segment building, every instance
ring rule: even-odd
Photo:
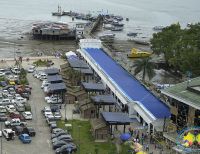
[[[78,50],[86,62],[91,68],[95,74],[97,74],[99,78],[106,88],[106,90],[110,92],[116,100],[116,102],[121,109],[128,114],[130,118],[135,118],[144,126],[148,126],[148,131],[153,132],[155,128],[153,124],[156,123],[156,127],[160,127],[157,122],[158,120],[162,126],[164,122],[160,122],[165,120],[165,119],[170,117],[170,111],[167,105],[166,105],[160,100],[149,90],[141,83],[124,69],[107,54],[104,50],[100,40],[92,39],[81,39],[80,42],[80,50]]]
[[[189,126],[200,126],[200,77],[199,77],[192,79],[165,89],[160,92],[165,95],[170,105],[171,117],[171,121],[170,125],[171,131],[181,130],[182,129]]]

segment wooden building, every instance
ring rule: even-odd
[[[109,134],[109,127],[106,123],[102,118],[98,118],[100,119],[92,119],[90,120],[92,129],[91,128],[92,133],[92,137],[93,136],[95,140],[108,140]]]

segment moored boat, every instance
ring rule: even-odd
[[[148,57],[152,55],[152,52],[142,51],[135,48],[132,48],[131,53],[126,56],[129,58],[143,58]]]

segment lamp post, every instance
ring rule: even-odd
[[[3,154],[3,150],[2,139],[4,137],[1,137],[1,154]],[[0,122],[1,128],[1,134],[2,132],[2,122]]]
[[[79,137],[78,135],[79,139],[79,154],[80,154],[80,130],[81,126],[79,124],[78,127]]]

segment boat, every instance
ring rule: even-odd
[[[129,41],[132,41],[136,43],[137,44],[145,45],[149,45],[151,43],[149,41],[136,39],[129,39]]]
[[[118,27],[123,27],[125,25],[123,23],[115,22],[113,22],[112,25]]]
[[[163,30],[164,26],[157,26],[153,27],[153,30],[158,31]]]
[[[132,48],[131,53],[126,56],[129,58],[143,58],[148,57],[152,55],[152,52],[142,51],[138,49],[134,48]]]
[[[128,35],[126,36],[131,36],[136,37],[138,33],[136,32],[130,32],[126,34]]]
[[[52,16],[62,16],[63,14],[63,12],[61,12],[61,8],[58,4],[58,11],[56,12],[52,12]]]
[[[100,40],[105,41],[113,41],[115,37],[115,34],[111,33],[106,33],[100,36],[99,37]]]
[[[111,31],[122,31],[123,29],[123,27],[117,27],[113,26],[111,29]]]
[[[111,30],[113,26],[110,24],[104,24],[103,27],[105,29]]]

